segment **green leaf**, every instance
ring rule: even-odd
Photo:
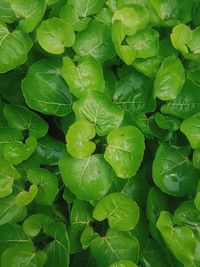
[[[93,212],[93,217],[98,221],[102,221],[106,219],[107,217],[109,224],[110,228],[113,229],[121,231],[126,231],[130,230],[134,228],[138,222],[139,218],[139,208],[136,202],[133,200],[128,196],[122,193],[113,193],[106,196],[101,199],[97,204]]]
[[[23,223],[23,229],[26,234],[32,237],[33,237],[37,236],[40,232],[42,228],[47,229],[45,228],[49,226],[48,225],[52,224],[53,222],[52,218],[45,214],[41,214],[37,213],[39,214],[34,214],[25,219]]]
[[[93,239],[97,237],[98,237],[98,233],[94,232],[94,231],[93,227],[92,227],[88,225],[89,226],[86,226],[81,235],[80,241],[81,243],[82,248],[85,250],[89,248],[90,244],[90,243],[92,240]]]
[[[196,149],[195,151],[194,149],[192,161],[195,168],[200,169],[200,149]]]
[[[119,56],[121,60],[125,62],[126,65],[131,65],[133,62],[136,56],[136,53],[129,45],[123,44],[123,42],[126,36],[126,32],[125,28],[123,24],[120,20],[116,20],[113,22],[112,31],[112,36],[113,44],[114,44],[117,55]]]
[[[138,266],[131,261],[127,260],[121,260],[119,261],[114,263],[108,266],[111,267],[136,267]]]
[[[200,112],[193,115],[193,116],[186,119],[182,122],[180,129],[185,135],[188,139],[192,148],[195,149],[200,148],[200,116]]]
[[[180,60],[179,59],[172,56],[165,58],[157,73],[156,78],[154,82],[154,96],[164,101],[172,100],[176,98],[180,93],[183,87],[185,80],[185,71],[183,66]]]
[[[8,144],[12,143],[16,141],[20,141],[24,138],[22,138],[22,134],[20,130],[13,128],[0,128],[0,153],[1,157],[3,155],[3,151],[6,144]]]
[[[133,73],[126,76],[118,82],[114,93],[113,99],[114,103],[118,104],[125,111],[133,112],[134,114],[138,113],[142,113],[151,112],[155,110],[156,103],[152,93],[152,84],[151,80],[148,79],[141,75],[137,73]]]
[[[194,191],[199,177],[199,173],[197,169],[194,168],[192,164],[188,158],[189,150],[188,152],[188,147],[179,147],[165,144],[161,144],[158,149],[153,163],[153,179],[155,184],[164,192],[173,196],[186,196],[190,193]]]
[[[0,167],[1,165],[0,172],[0,198],[6,197],[6,196],[10,195],[13,191],[13,186],[14,180],[20,178],[20,174],[13,166],[10,162],[2,158],[0,158]]]
[[[105,0],[73,0],[69,0],[69,3],[77,10],[78,14],[80,17],[84,17],[99,13],[99,12],[103,6],[105,2]]]
[[[81,235],[84,230],[89,224],[92,220],[92,206],[88,203],[87,202],[76,199],[75,199],[71,210],[70,217],[69,235],[70,245],[70,252],[72,253],[76,253],[80,251],[82,249],[80,241]]]
[[[188,80],[186,80],[185,84],[181,92],[175,99],[168,102],[164,105],[161,108],[161,112],[177,117],[183,119],[185,119],[195,114],[200,111],[200,101],[199,86],[195,85],[192,81]]]
[[[18,129],[23,131],[25,130],[29,130],[29,135],[32,135],[38,138],[45,136],[48,130],[48,124],[38,115],[32,111],[27,108],[22,106],[6,104],[4,108],[4,115],[8,123],[9,127],[17,128]]]
[[[6,23],[12,23],[16,21],[16,17],[12,9],[11,8],[11,4],[5,0],[2,0],[0,4],[0,21]]]
[[[61,77],[60,72],[61,64],[61,60],[43,59],[33,64],[29,70],[28,74],[22,82],[22,88],[25,99],[29,107],[33,109],[42,113],[50,115],[63,116],[71,112],[72,97],[68,89],[66,84]]]
[[[41,23],[37,30],[37,38],[40,45],[43,49],[50,53],[55,54],[61,54],[65,51],[65,47],[71,47],[75,41],[75,34],[73,28],[69,25],[63,20],[59,18],[51,18]]]
[[[57,165],[58,162],[60,158],[61,158],[65,155],[66,149],[66,148],[65,144],[57,139],[53,138],[52,137],[47,135],[43,138],[38,140],[36,151],[34,155],[42,165]]]
[[[126,233],[113,230],[109,229],[107,232],[105,237],[97,237],[91,241],[90,246],[91,252],[92,254],[95,258],[100,267],[106,267],[115,262],[121,260],[129,260],[135,262],[139,261],[138,260],[139,254],[139,246],[138,242],[136,238],[132,237]]]
[[[88,90],[94,90],[103,91],[104,87],[105,87],[105,83],[103,75],[103,71],[100,63],[92,57],[90,56],[85,56],[80,59],[77,65],[75,65],[72,59],[68,57],[64,57],[63,60],[62,76],[66,81],[69,87],[70,92],[74,94],[77,98],[79,98]]]
[[[52,205],[58,192],[58,181],[56,176],[47,170],[42,168],[36,168],[32,169],[29,169],[27,173],[28,179],[31,183],[38,186],[38,192],[35,198],[35,202],[42,205]]]
[[[94,200],[99,199],[105,195],[108,191],[111,185],[111,169],[105,160],[104,160],[102,155],[92,155],[91,157],[82,159],[76,159],[68,155],[64,157],[60,160],[59,165],[64,184],[81,200]]]
[[[143,134],[134,126],[126,126],[118,129],[114,130],[108,135],[107,139],[108,145],[105,152],[104,156],[107,162],[111,165],[118,177],[125,178],[129,178],[135,175],[142,161],[145,147]]]
[[[192,231],[188,226],[174,227],[173,223],[173,219],[172,215],[168,212],[164,211],[162,211],[160,216],[157,222],[157,227],[161,233],[162,236],[164,240],[178,260],[184,264],[184,266],[195,266],[195,259],[196,241],[194,235]]]
[[[90,55],[94,57],[94,58],[102,63],[109,59],[113,58],[115,55],[114,47],[112,42],[111,35],[111,31],[109,27],[105,24],[97,21],[94,21],[90,23],[86,29],[76,35],[76,40],[74,45],[73,48],[78,55],[82,57],[83,56]]]
[[[38,187],[35,185],[31,185],[29,189],[29,191],[23,191],[19,193],[16,197],[16,204],[19,206],[26,206],[33,201],[33,200],[36,196],[38,192]]]
[[[158,126],[162,129],[163,129],[171,131],[177,131],[180,127],[180,120],[178,120],[178,119],[161,113],[157,112],[155,115],[155,120]]]
[[[32,46],[32,42],[27,35],[20,30],[18,29],[13,30],[15,31],[10,32],[7,27],[4,23],[0,22],[0,73],[4,73],[9,71],[20,65],[24,64],[26,62],[28,53]]]
[[[30,239],[24,232],[21,226],[12,224],[5,224],[0,226],[0,256],[6,249],[10,248],[13,249],[17,248],[21,244],[27,245],[32,245],[32,243]]]
[[[48,259],[45,265],[45,266],[52,267],[56,267],[54,266],[61,267],[65,266],[68,267],[69,265],[69,240],[67,232],[64,224],[62,223],[57,223],[55,224],[51,224],[45,229],[45,233],[54,239],[53,241],[48,244],[44,250],[47,253]]]
[[[68,152],[74,157],[81,159],[82,158],[88,157],[95,151],[96,147],[95,143],[89,140],[93,138],[94,138],[96,133],[95,132],[94,126],[88,122],[83,120],[79,120],[81,121],[77,121],[71,125],[68,131],[66,136],[67,148]]]
[[[25,244],[23,243],[18,245],[18,246],[13,248],[11,247],[5,250],[2,255],[1,260],[1,266],[4,267],[12,267],[23,266],[40,267],[44,266],[44,265],[47,260],[47,256],[45,252],[41,251],[36,252],[36,249],[33,244],[29,243],[30,244]]]
[[[76,119],[78,120],[82,119],[87,121],[94,125],[96,131],[99,136],[103,136],[106,135],[114,129],[120,126],[121,123],[123,119],[123,111],[118,106],[113,103],[107,95],[101,92],[91,90],[86,92],[84,96],[73,104],[73,109],[76,115]]]
[[[23,220],[27,215],[26,208],[23,206],[18,206],[16,203],[16,197],[18,193],[18,190],[14,189],[12,194],[9,195],[0,199],[0,225],[6,224],[9,223],[17,223]]]
[[[155,56],[158,52],[159,46],[159,33],[151,28],[146,28],[137,32],[133,35],[127,37],[126,40],[129,45],[133,48],[136,53],[136,58],[147,58]]]
[[[135,59],[135,60],[132,64],[132,65],[137,71],[150,78],[154,78],[155,77],[160,65],[161,61],[160,57],[156,56],[154,57],[150,57],[145,59],[139,58]]]
[[[44,0],[28,0],[30,1],[22,0],[13,0],[15,1],[11,1],[11,7],[15,14],[15,15],[19,20],[19,25],[23,32],[24,32],[28,33],[33,31],[42,19],[45,13],[46,9],[46,1]]]
[[[5,144],[3,154],[4,158],[14,165],[18,165],[19,164],[23,161],[26,160],[32,155],[35,150],[37,145],[37,141],[35,137],[31,136],[26,139],[24,144],[20,141],[15,141],[11,143]]]

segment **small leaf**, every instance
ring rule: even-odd
[[[93,217],[98,221],[102,221],[107,218],[111,229],[115,229],[121,231],[127,231],[133,229],[136,225],[139,219],[139,208],[135,201],[133,200],[128,196],[122,193],[113,193],[108,195],[101,199],[95,207],[94,211],[93,212]]]
[[[69,47],[72,46],[75,41],[75,34],[73,28],[69,25],[63,20],[59,18],[52,18],[42,22],[37,30],[37,35],[38,41],[42,48],[48,52],[54,54],[62,54],[64,51],[65,47]]]
[[[33,200],[36,196],[38,192],[38,187],[35,185],[31,185],[29,189],[29,191],[23,191],[19,193],[16,197],[16,204],[19,206],[26,206],[33,201]]]
[[[88,157],[95,151],[96,147],[95,143],[89,140],[93,138],[94,138],[96,133],[95,132],[94,126],[88,122],[83,120],[80,120],[71,125],[66,135],[67,147],[68,152],[74,157],[81,159],[82,158]]]

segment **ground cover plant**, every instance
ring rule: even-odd
[[[0,267],[176,267],[200,267],[200,63],[200,1],[195,0],[16,0],[0,0],[0,7]]]

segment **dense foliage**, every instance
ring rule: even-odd
[[[184,267],[200,267],[200,84],[200,0],[0,0],[0,7],[0,267]]]

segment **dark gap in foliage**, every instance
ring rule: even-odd
[[[100,236],[104,237],[105,236],[108,229],[109,228],[108,221],[107,219],[104,220],[100,222],[96,221],[95,221],[90,224],[93,228],[95,233],[96,231]]]

